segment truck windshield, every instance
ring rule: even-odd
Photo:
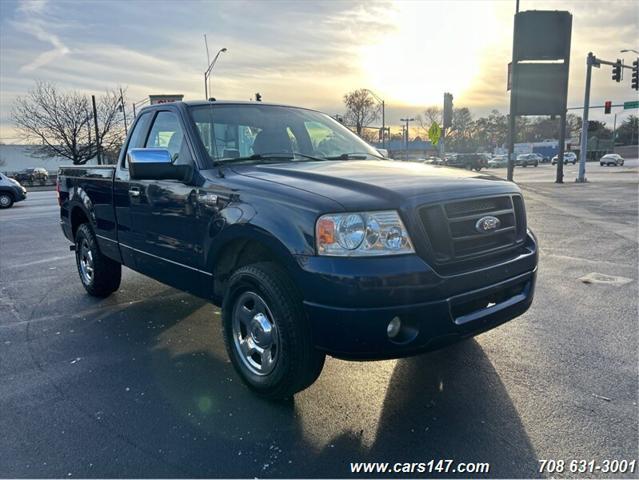
[[[214,105],[190,106],[190,113],[203,144],[212,162],[216,163],[244,161],[249,162],[286,162],[297,161],[382,159],[381,154],[341,124],[325,114],[300,108],[267,105],[219,104]]]

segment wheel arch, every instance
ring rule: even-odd
[[[0,194],[6,194],[10,196],[13,201],[15,201],[16,197],[15,193],[9,188],[5,188],[3,187],[1,188],[0,189]]]
[[[295,258],[290,252],[284,243],[271,234],[262,230],[245,225],[241,227],[230,228],[225,237],[210,247],[208,258],[208,270],[213,273],[214,284],[213,289],[213,297],[216,302],[221,302],[229,279],[233,272],[239,268],[251,264],[266,261],[278,263],[293,279],[299,267]]]
[[[91,223],[89,216],[85,210],[79,205],[76,205],[72,207],[70,214],[71,231],[74,239],[79,226],[85,223]]]

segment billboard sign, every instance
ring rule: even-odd
[[[565,110],[568,69],[561,63],[523,63],[518,65],[517,87],[514,92],[515,98],[516,115],[562,115]]]
[[[182,101],[184,94],[162,94],[160,95],[149,95],[149,100],[151,105],[167,103],[178,101]]]
[[[536,61],[557,60],[568,58],[570,54],[570,44],[572,21],[572,15],[566,11],[541,11],[534,10],[519,12],[515,17],[515,61],[520,61],[534,60]]]

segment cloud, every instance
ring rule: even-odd
[[[20,19],[13,22],[14,27],[18,30],[33,36],[42,42],[49,43],[53,48],[36,55],[29,63],[25,64],[20,67],[20,72],[24,73],[33,71],[56,60],[61,57],[69,53],[70,49],[62,42],[58,36],[48,31],[45,27],[48,23],[44,16],[46,12],[47,0],[25,0],[20,3],[17,10]]]
[[[122,84],[132,101],[154,93],[184,93],[187,99],[202,98],[206,59],[202,34],[206,33],[213,53],[223,46],[229,49],[216,64],[211,84],[216,98],[247,99],[259,91],[267,101],[297,104],[334,113],[342,111],[342,94],[356,88],[370,88],[387,100],[387,122],[398,122],[401,116],[417,114],[430,103],[440,104],[444,90],[454,93],[456,106],[470,106],[476,116],[494,108],[507,109],[509,96],[506,90],[506,66],[510,59],[514,3],[497,1],[437,2],[344,1],[312,2],[241,0],[212,2],[195,0],[157,2],[109,0],[90,2],[36,0],[16,3],[0,0],[3,12],[0,21],[0,79],[3,88],[0,103],[0,136],[12,136],[6,113],[15,97],[26,93],[36,79],[55,81],[61,88],[96,93]],[[632,48],[638,26],[636,1],[616,1],[613,6],[593,1],[563,0],[560,7],[554,0],[528,0],[521,5],[526,9],[567,9],[574,14],[569,95],[571,106],[583,102],[585,55],[591,50],[602,58],[616,60],[621,48]],[[621,85],[611,81],[604,67],[593,74],[592,103],[625,101],[632,93],[626,80]]]

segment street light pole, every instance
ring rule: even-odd
[[[217,53],[205,72],[204,73],[205,98],[207,101],[209,97],[208,85],[208,81],[213,68],[215,65],[218,58],[220,54],[227,51],[227,48],[221,48]],[[208,54],[208,46],[207,48],[207,56]]]
[[[408,147],[409,127],[409,122],[415,121],[414,120],[414,118],[401,118],[400,121],[405,122],[405,159],[408,160]]]
[[[133,105],[133,116],[135,120],[136,114],[136,107],[139,106],[143,105],[148,102],[150,101],[148,97],[137,102],[133,102],[132,107]]]

